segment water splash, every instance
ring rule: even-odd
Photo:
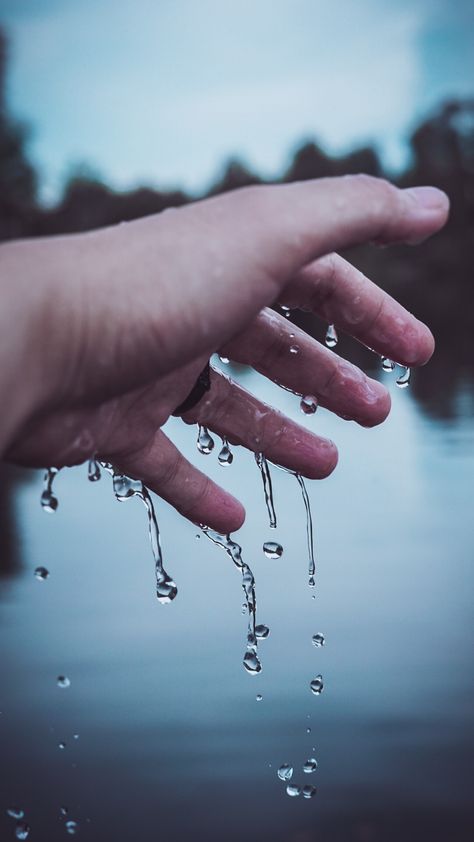
[[[227,438],[224,435],[222,438],[222,447],[218,455],[218,461],[220,465],[224,466],[228,466],[232,464],[233,460],[233,454],[229,446]]]
[[[95,482],[101,479],[101,473],[100,466],[95,458],[91,458],[88,463],[88,480],[91,482]]]
[[[269,520],[269,524],[270,528],[276,528],[277,523],[275,510],[274,508],[272,482],[269,465],[263,453],[260,452],[255,454],[255,459],[261,474],[265,498]]]
[[[310,587],[315,587],[315,568],[314,549],[313,526],[311,508],[310,502],[305,483],[301,475],[297,473],[293,475],[295,476],[300,486],[305,508],[306,516],[306,525],[308,556],[308,573],[309,577],[308,581]]]
[[[404,367],[404,370],[400,376],[396,379],[396,385],[400,388],[405,388],[409,386],[411,378],[411,369],[408,367]]]
[[[199,424],[198,427],[197,448],[201,454],[207,455],[211,453],[214,447],[214,441],[210,434],[205,426]]]
[[[276,559],[281,557],[283,553],[283,548],[281,544],[274,542],[268,541],[263,544],[263,551],[265,556],[270,559]]]
[[[286,792],[288,796],[292,797],[296,797],[300,795],[301,793],[301,788],[297,785],[293,784],[289,784],[286,788]]]
[[[58,507],[58,499],[53,493],[52,489],[54,480],[58,473],[59,469],[55,467],[50,467],[45,471],[43,482],[43,489],[40,500],[43,510],[48,513],[54,513]]]
[[[315,413],[318,407],[318,402],[316,397],[312,395],[303,396],[300,402],[300,408],[303,413],[307,415],[311,415]]]
[[[261,672],[262,666],[258,657],[258,649],[256,628],[256,605],[255,582],[253,574],[250,568],[242,559],[242,548],[227,535],[221,534],[203,525],[202,530],[209,540],[225,551],[242,574],[242,586],[244,591],[246,608],[248,613],[247,644],[243,662],[244,667],[250,675],[255,675]]]
[[[278,768],[277,773],[278,778],[283,781],[287,781],[291,780],[293,773],[293,768],[289,763],[284,763]]]
[[[396,364],[390,359],[386,357],[382,357],[382,370],[389,373],[394,371],[395,367]]]
[[[328,348],[333,348],[337,345],[338,341],[338,335],[334,324],[328,325],[325,337],[325,343]]]
[[[140,480],[132,479],[123,474],[113,471],[113,488],[116,498],[120,503],[135,496],[142,501],[147,511],[150,543],[155,563],[156,593],[158,601],[163,604],[170,603],[177,596],[177,585],[164,569],[159,529],[153,504],[148,490]]]
[[[291,355],[297,355],[300,353],[300,349],[298,345],[294,344],[292,345],[291,345],[289,350]]]

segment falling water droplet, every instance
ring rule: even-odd
[[[294,344],[292,345],[291,345],[289,350],[291,355],[298,355],[300,351],[300,349],[298,345]]]
[[[291,313],[291,309],[288,306],[284,305],[280,305],[280,307],[282,314],[285,318],[289,318]]]
[[[15,835],[17,839],[21,840],[25,840],[28,838],[30,831],[30,827],[27,823],[23,821],[19,821],[15,828]]]
[[[323,634],[319,633],[312,635],[312,641],[313,645],[317,648],[319,648],[325,645],[325,638]]]
[[[64,816],[68,814],[68,808],[65,806],[60,806],[60,813],[63,817]]]
[[[14,806],[7,809],[6,812],[8,816],[16,820],[19,820],[23,818],[25,814],[23,809],[22,808],[17,806]]]
[[[34,574],[36,578],[40,581],[45,581],[49,576],[50,575],[48,569],[42,566],[40,566],[35,569]]]
[[[247,605],[246,603],[242,603],[241,609],[241,613],[244,614],[248,613],[247,612]]]
[[[225,365],[229,364],[230,361],[228,357],[224,356],[219,354],[218,357],[221,363],[225,364]]]
[[[207,455],[211,453],[214,447],[214,441],[205,426],[198,424],[198,430],[197,447],[200,453]]]
[[[284,763],[278,768],[277,773],[279,779],[283,781],[287,781],[291,780],[293,773],[293,768],[288,763]]]
[[[233,461],[233,454],[230,448],[226,437],[222,437],[222,447],[218,455],[218,461],[220,465],[225,466],[229,466]]]
[[[257,694],[256,697],[256,701],[259,702],[263,700],[263,698],[262,694]]]
[[[68,677],[63,675],[59,675],[57,678],[57,685],[61,688],[69,688],[71,683],[69,678]]]
[[[244,562],[241,555],[243,549],[228,535],[220,534],[206,526],[202,526],[202,531],[210,541],[224,550],[231,559],[236,567],[240,570],[242,577],[242,585],[245,596],[245,604],[248,615],[247,638],[247,646],[243,661],[244,667],[249,674],[258,674],[262,669],[257,653],[256,610],[255,580],[252,572],[248,565]]]
[[[78,740],[80,735],[78,734],[74,734],[73,736],[74,740]]]
[[[305,785],[302,790],[303,797],[307,799],[313,798],[317,791],[315,786],[309,785]]]
[[[281,557],[283,553],[283,548],[281,544],[274,542],[269,541],[263,544],[263,549],[264,555],[268,558],[272,559],[276,559]]]
[[[307,395],[302,398],[300,404],[300,408],[303,413],[307,415],[313,414],[317,411],[318,403],[317,398],[311,395]]]
[[[329,348],[333,348],[337,345],[338,341],[338,337],[336,329],[334,324],[330,324],[327,329],[325,337],[325,343]]]
[[[77,834],[79,827],[78,823],[74,820],[70,820],[65,823],[65,826],[68,834],[73,835]]]
[[[409,386],[411,378],[411,370],[409,367],[405,367],[404,372],[398,377],[396,381],[396,385],[400,388],[405,388]]]
[[[268,627],[269,626],[263,625],[265,624],[260,624],[255,626],[255,636],[259,639],[266,639],[269,635],[270,631]]]
[[[314,695],[321,695],[324,686],[322,676],[320,673],[318,676],[311,681],[310,686],[311,690]]]
[[[66,743],[62,741],[62,742],[59,743],[58,746],[60,750],[64,750],[66,747]]]
[[[294,474],[300,486],[306,513],[306,529],[307,537],[308,559],[309,587],[315,587],[315,567],[314,550],[313,527],[310,501],[304,481],[300,474]]]
[[[309,734],[311,733],[311,727],[308,726],[306,730],[306,733]]]
[[[50,467],[45,471],[43,482],[43,489],[40,502],[44,511],[48,513],[54,513],[58,507],[58,498],[53,494],[52,489],[54,479],[58,473],[58,468],[54,467]]]
[[[91,483],[100,480],[101,476],[101,472],[100,467],[98,463],[95,458],[91,458],[88,463],[88,479]]]
[[[267,508],[270,528],[276,528],[277,523],[275,510],[274,508],[272,482],[269,465],[263,453],[260,452],[255,454],[255,459],[261,474],[264,491],[265,501]]]
[[[255,651],[247,651],[244,657],[243,663],[246,670],[250,675],[255,675],[261,672],[262,668],[261,663]]]
[[[396,364],[390,359],[386,357],[382,357],[382,367],[383,371],[388,372],[393,372],[394,369]]]
[[[317,769],[318,765],[318,761],[314,758],[310,758],[304,763],[303,768],[303,772],[307,774],[313,773]]]
[[[296,797],[300,795],[302,789],[298,786],[293,784],[289,784],[286,788],[286,792],[288,796],[292,797]]]

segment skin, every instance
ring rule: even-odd
[[[284,185],[247,188],[119,226],[78,235],[9,243],[0,246],[0,389],[3,411],[0,418],[0,451],[4,458],[27,466],[76,465],[95,455],[144,482],[191,521],[206,523],[221,532],[238,530],[246,516],[241,504],[186,460],[160,428],[189,392],[210,355],[217,350],[232,360],[250,365],[269,378],[297,392],[314,394],[323,406],[366,427],[383,422],[391,407],[387,389],[267,308],[276,302],[311,311],[380,353],[409,366],[425,365],[435,348],[431,331],[336,253],[338,249],[358,243],[418,243],[444,226],[450,209],[447,196],[434,188],[398,189],[384,181],[363,175]],[[336,445],[304,429],[218,372],[212,372],[210,391],[184,417],[185,423],[197,423],[310,478],[324,478],[337,464]],[[301,349],[296,356],[288,352],[293,343]]]

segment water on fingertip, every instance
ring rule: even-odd
[[[91,458],[88,463],[88,480],[91,482],[97,482],[101,477],[101,470],[99,464],[95,458]]]
[[[205,426],[199,424],[198,427],[197,448],[201,454],[208,455],[211,453],[214,447],[214,441],[210,434]]]
[[[411,370],[409,367],[405,367],[403,373],[396,379],[396,385],[400,388],[405,388],[409,386],[411,378]]]
[[[234,456],[229,446],[228,441],[226,437],[222,437],[222,446],[220,451],[218,455],[218,461],[220,465],[224,466],[228,466],[232,464]]]
[[[333,348],[337,345],[338,341],[338,335],[334,324],[328,325],[325,337],[325,343],[328,348]]]
[[[300,351],[300,349],[298,345],[296,344],[294,344],[290,346],[289,350],[290,354],[294,355],[298,355]]]
[[[316,411],[318,406],[318,402],[316,397],[311,395],[303,396],[300,402],[300,408],[303,414],[310,415],[314,414]]]
[[[395,367],[396,364],[390,359],[386,357],[382,357],[382,367],[383,371],[389,373],[394,371]]]
[[[40,500],[41,505],[44,511],[48,513],[55,513],[59,504],[57,498],[53,492],[53,483],[59,469],[55,467],[50,467],[45,471],[43,482],[43,489]]]
[[[218,359],[219,357],[220,362],[226,365],[229,364],[230,361],[228,357],[218,354]]]

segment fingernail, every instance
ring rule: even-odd
[[[447,208],[449,204],[449,200],[446,194],[437,188],[429,186],[424,186],[405,189],[405,192],[415,200],[419,207],[428,210],[437,210]]]

